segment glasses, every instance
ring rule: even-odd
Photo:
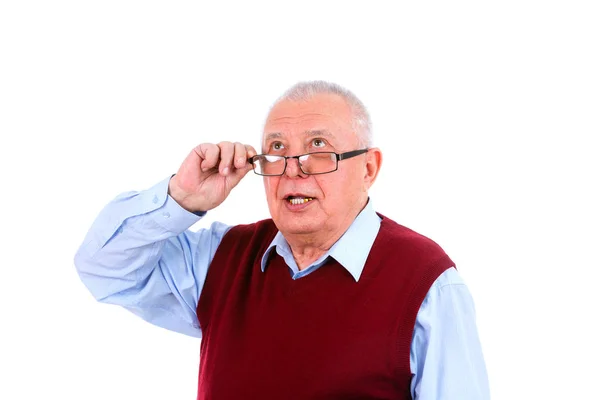
[[[368,149],[360,149],[339,154],[334,152],[317,152],[294,156],[284,156],[264,154],[253,156],[248,160],[253,166],[254,172],[259,175],[266,176],[280,176],[284,174],[287,166],[287,159],[297,159],[299,164],[300,169],[304,174],[309,175],[324,174],[333,172],[338,169],[338,162],[342,160],[351,158],[368,152]]]

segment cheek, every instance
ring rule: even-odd
[[[327,181],[319,182],[325,198],[327,207],[334,207],[338,208],[344,205],[353,203],[355,201],[356,197],[360,191],[359,187],[360,183],[357,179],[355,175],[340,174],[334,178],[336,179],[327,179]]]
[[[263,181],[265,190],[266,197],[269,204],[269,205],[274,204],[276,203],[278,182],[280,178],[270,177],[263,177]]]
[[[340,188],[339,181],[338,179],[333,179],[333,174],[329,175],[315,176],[315,183],[321,196],[324,201],[324,206],[329,207],[333,206],[339,197],[338,196],[338,192]]]

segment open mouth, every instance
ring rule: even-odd
[[[288,196],[286,199],[290,204],[294,205],[298,205],[307,203],[315,199],[311,197],[295,196]]]

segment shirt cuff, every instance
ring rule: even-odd
[[[186,230],[201,219],[207,212],[200,212],[194,213],[187,210],[180,206],[168,193],[168,187],[170,179],[173,175],[170,176],[143,193],[144,200],[149,210],[148,217],[167,230],[174,233],[179,234]]]

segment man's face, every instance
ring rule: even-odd
[[[309,238],[314,235],[346,230],[367,201],[367,191],[374,178],[368,176],[367,160],[373,155],[367,153],[339,162],[337,171],[320,175],[306,175],[300,170],[297,159],[289,159],[284,176],[263,177],[270,214],[279,230],[284,234],[305,235]],[[359,140],[352,127],[352,116],[350,108],[340,96],[329,94],[320,94],[305,102],[296,102],[285,100],[274,106],[267,119],[263,139],[262,153],[292,156],[321,151],[330,151],[341,153],[359,149]],[[291,198],[302,199],[290,202]],[[306,201],[301,204],[293,204],[301,201]]]

